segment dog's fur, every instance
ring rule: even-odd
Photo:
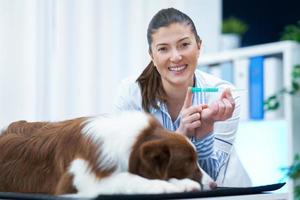
[[[197,157],[195,149],[189,140],[184,136],[166,130],[152,116],[139,112],[126,112],[117,115],[80,118],[59,122],[33,122],[19,121],[11,124],[0,134],[0,191],[5,192],[42,193],[57,195],[75,193],[79,195],[92,197],[100,194],[131,193],[150,193],[177,192],[199,190],[202,173],[197,162]]]

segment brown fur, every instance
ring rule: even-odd
[[[71,162],[78,157],[88,161],[91,171],[99,179],[109,176],[113,172],[117,166],[112,166],[106,170],[99,168],[99,161],[101,162],[100,152],[96,150],[101,148],[101,143],[95,143],[86,136],[82,135],[82,129],[86,122],[87,118],[79,118],[60,122],[32,122],[20,121],[12,123],[0,136],[0,191],[11,192],[37,193],[56,194],[77,193],[76,188],[72,187],[73,176],[68,173],[68,168]],[[129,172],[151,179],[160,179],[167,180],[170,178],[190,178],[200,182],[201,179],[201,173],[196,164],[197,156],[195,150],[187,140],[182,136],[167,131],[151,116],[149,125],[138,137],[133,147],[129,160]]]
[[[69,165],[71,161],[78,157],[89,160],[92,163],[96,163],[97,157],[95,144],[91,143],[87,138],[82,137],[81,130],[85,118],[80,118],[56,123],[42,122],[31,122],[21,121],[13,123],[0,135],[0,147],[1,151],[0,158],[0,191],[13,192],[36,193],[59,194],[76,192],[75,188],[71,187],[71,183],[72,177],[66,173]],[[96,170],[96,165],[91,165],[92,171],[100,178],[109,175],[113,169],[104,171]]]
[[[197,155],[195,151],[192,147],[190,143],[183,137],[179,135],[172,132],[166,130],[160,125],[158,121],[151,119],[150,122],[150,127],[145,130],[139,137],[136,144],[133,148],[129,165],[129,172],[148,178],[153,179],[158,179],[167,180],[171,178],[183,179],[184,178],[189,178],[201,183],[202,175],[197,165],[196,166]],[[131,159],[133,158],[140,158],[138,159]]]

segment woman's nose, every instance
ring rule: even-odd
[[[182,58],[181,54],[180,53],[177,49],[174,49],[172,52],[170,60],[172,62],[177,62],[181,60]]]

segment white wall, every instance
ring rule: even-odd
[[[1,0],[0,3],[0,92],[0,122],[11,120],[15,118],[26,118],[31,119],[35,118],[36,113],[37,89],[36,71],[37,47],[37,40],[36,11],[36,4],[35,0],[21,1],[17,1]]]
[[[172,1],[166,0],[109,0],[9,0],[0,0],[0,115],[0,127],[11,121],[20,119],[35,120],[56,120],[86,115],[93,115],[110,111],[115,90],[120,80],[132,74],[140,73],[150,60],[147,52],[146,29],[151,18],[160,8],[174,7],[186,12],[194,21],[200,35],[204,41],[205,52],[215,52],[218,48],[221,19],[221,0],[176,0]]]

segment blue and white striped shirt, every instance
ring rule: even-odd
[[[198,155],[199,163],[202,168],[215,180],[222,180],[227,170],[223,170],[223,174],[220,174],[222,168],[227,164],[229,156],[231,152],[232,146],[235,136],[236,131],[238,126],[240,105],[239,102],[239,97],[234,97],[236,105],[233,115],[230,119],[222,122],[216,122],[214,125],[214,131],[203,138],[199,139],[194,138],[190,138],[192,143],[195,145]],[[135,82],[136,78],[125,79],[120,86],[119,91],[114,106],[117,111],[128,110],[138,110],[143,111],[141,103],[141,95],[139,85]],[[149,112],[154,115],[161,123],[165,128],[172,131],[176,131],[180,124],[181,117],[180,114],[174,122],[172,120],[165,104],[157,101],[158,109],[152,107]],[[210,87],[233,88],[233,85],[225,81],[206,73],[196,70],[195,73],[195,87]],[[194,93],[193,98],[193,105],[208,104],[217,98],[217,94],[207,93]]]

